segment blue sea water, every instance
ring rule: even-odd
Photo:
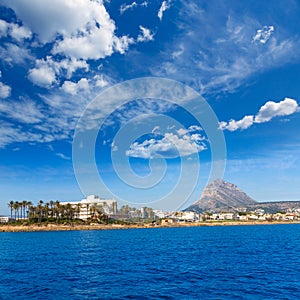
[[[14,233],[0,233],[0,299],[223,299],[300,299],[300,224],[287,225],[231,226],[175,228],[139,229],[120,230]]]

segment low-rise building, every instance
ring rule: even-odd
[[[11,220],[10,217],[6,216],[0,216],[0,223],[7,223]]]
[[[167,217],[166,216],[166,213],[161,210],[153,210],[154,216],[160,219],[163,218]]]
[[[180,218],[180,220],[188,222],[195,222],[198,218],[197,219],[197,214],[194,212],[187,211],[183,212]]]

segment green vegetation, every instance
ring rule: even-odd
[[[21,202],[15,201],[10,201],[8,205],[10,209],[10,216],[11,220],[10,223],[18,225],[21,224],[42,224],[55,223],[60,224],[81,223],[79,224],[85,223],[90,224],[88,223],[94,222],[107,224],[115,222],[105,214],[104,214],[102,206],[92,205],[88,207],[90,217],[85,221],[79,218],[81,206],[79,203],[75,208],[70,204],[63,205],[58,201],[52,201],[44,203],[43,200],[40,200],[37,205],[33,205],[32,202],[25,200]]]
[[[90,204],[88,203],[83,206],[79,202],[76,206],[69,204],[62,204],[58,201],[50,201],[45,203],[41,199],[36,206],[30,201],[23,200],[22,202],[16,201],[11,201],[7,204],[10,209],[10,224],[15,225],[26,225],[37,224],[41,225],[54,224],[89,224],[93,223],[104,224],[118,224],[123,225],[151,223],[155,218],[152,208],[146,207],[139,209],[125,205],[120,208],[117,215],[114,215],[112,219],[106,214],[104,212],[104,206],[99,204]],[[80,214],[84,213],[88,217],[85,221]]]

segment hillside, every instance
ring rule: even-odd
[[[227,211],[234,211],[238,208],[247,207],[255,205],[257,202],[250,197],[244,192],[235,185],[234,184],[217,179],[206,186],[204,190],[200,199],[192,205],[185,210],[198,212],[211,211],[217,212],[226,210]]]

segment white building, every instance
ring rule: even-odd
[[[11,219],[9,217],[5,216],[0,216],[0,223],[8,223]]]
[[[185,211],[180,218],[181,220],[193,222],[197,220],[197,214],[195,212]]]
[[[161,210],[153,210],[154,216],[159,218],[162,219],[160,218],[165,218],[167,215],[167,213],[166,213]]]
[[[75,207],[75,212],[77,209],[77,217],[80,219],[85,220],[91,217],[93,213],[94,208],[102,211],[104,214],[109,215],[113,215],[117,214],[117,201],[115,200],[110,200],[98,198],[100,197],[96,195],[90,195],[85,199],[80,200],[82,201],[72,202],[62,202],[59,204],[64,205],[71,204],[74,209]]]

